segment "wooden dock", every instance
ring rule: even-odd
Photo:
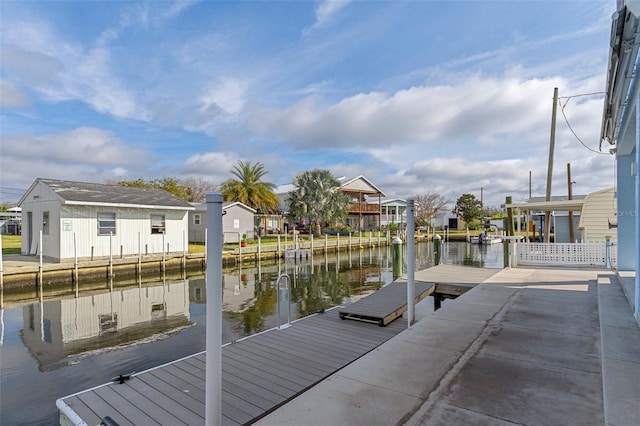
[[[222,420],[225,425],[251,424],[286,403],[406,329],[406,322],[392,320],[390,314],[397,318],[406,307],[406,282],[395,282],[351,305],[343,312],[355,314],[354,305],[361,315],[381,319],[387,324],[384,328],[366,321],[342,321],[339,314],[344,308],[340,307],[294,321],[290,327],[278,330],[274,329],[222,346]],[[109,383],[56,400],[62,425],[97,425],[107,416],[120,425],[204,425],[205,407],[205,351],[137,374],[123,383]],[[441,265],[416,273],[416,300],[421,300],[440,286],[449,285],[463,292],[465,287],[481,282],[498,271],[452,265]],[[387,305],[379,314],[375,313],[376,305]],[[394,292],[393,302],[388,304],[392,294],[384,292]],[[363,310],[367,303],[369,311]]]
[[[354,321],[341,321],[335,309],[295,321],[286,329],[267,331],[224,346],[222,363],[223,373],[222,413],[224,425],[250,424],[380,345],[406,328],[406,324],[400,321],[383,328],[373,324]],[[205,403],[205,352],[201,353],[134,375],[122,384],[110,383],[59,399],[57,403],[62,425],[96,425],[107,415],[120,425],[204,425]]]
[[[387,325],[402,315],[407,311],[407,282],[394,282],[356,302],[338,310],[339,317],[342,319],[351,319],[375,323],[382,327]],[[415,302],[417,303],[433,293],[437,285],[432,282],[415,282]]]

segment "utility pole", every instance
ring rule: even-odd
[[[550,137],[550,146],[549,153],[547,174],[546,197],[547,202],[551,201],[552,176],[553,172],[553,162],[555,142],[556,124],[556,118],[558,98],[558,88],[554,88],[554,92],[552,113]],[[551,214],[550,209],[545,212],[545,227],[544,242],[546,243],[550,242]]]
[[[568,212],[569,226],[569,233],[570,243],[575,243],[574,227],[573,220],[573,213],[571,210]],[[572,200],[572,187],[573,183],[571,179],[571,164],[567,162],[567,171],[568,193],[568,200]]]
[[[533,172],[529,171],[529,200],[531,200],[532,194],[532,173]]]

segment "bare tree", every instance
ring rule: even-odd
[[[442,211],[448,210],[447,206],[452,202],[443,196],[436,193],[427,193],[425,194],[417,195],[415,198],[415,216],[416,226],[429,226],[432,219],[433,219]]]
[[[189,193],[188,201],[195,202],[204,202],[206,198],[206,194],[214,191],[218,190],[218,186],[216,184],[201,177],[190,177],[182,180],[181,184],[188,189]]]

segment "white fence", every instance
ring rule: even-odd
[[[605,268],[614,266],[616,263],[616,254],[615,245],[611,245],[607,246],[607,243],[517,243],[516,250],[516,258],[517,265],[545,265],[568,266],[592,266]]]

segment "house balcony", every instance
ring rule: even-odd
[[[348,210],[348,214],[380,214],[380,206],[376,204],[364,203],[351,203]]]

